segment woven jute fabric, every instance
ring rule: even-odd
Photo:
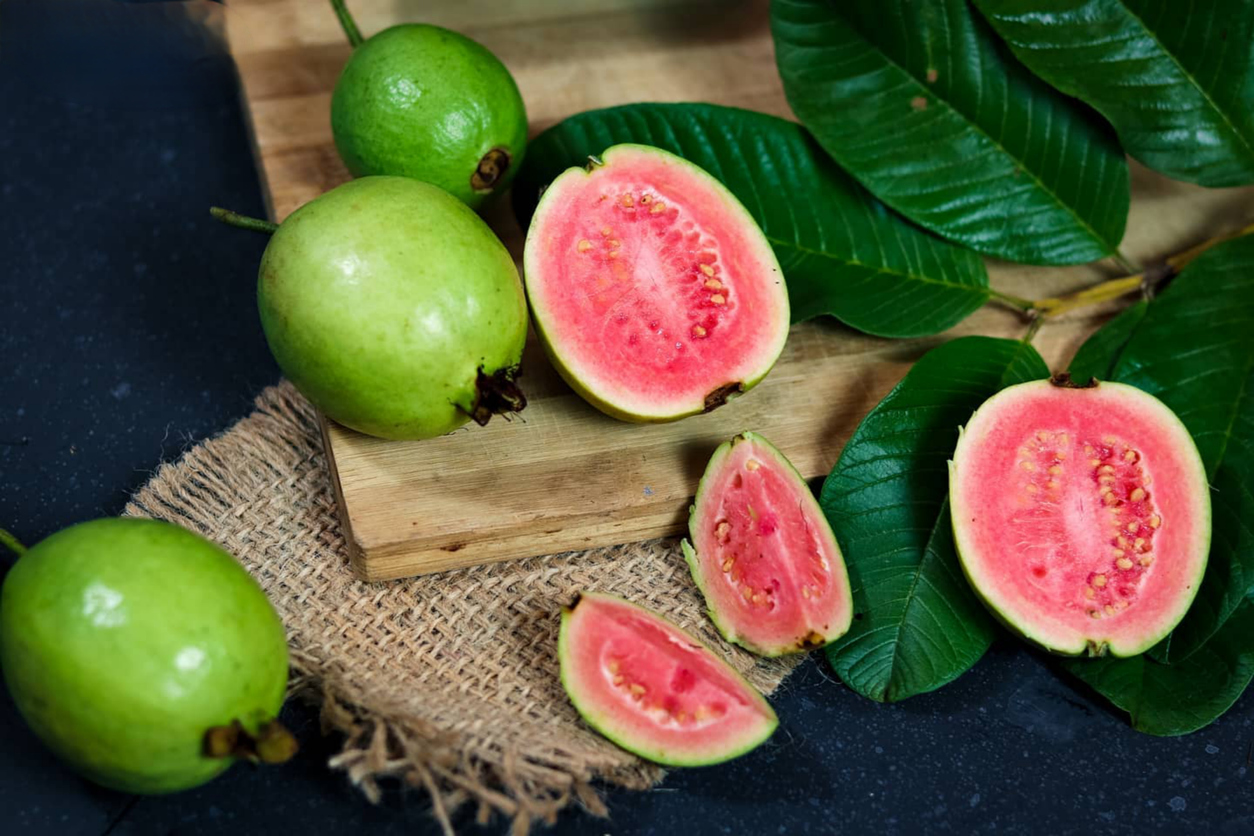
[[[772,692],[796,662],[758,659],[722,641],[704,615],[703,604],[675,542],[663,540],[520,560],[385,583],[364,583],[352,575],[334,503],[325,456],[312,407],[286,382],[260,394],[254,412],[223,434],[195,446],[174,463],[163,465],[127,506],[126,514],[170,520],[224,545],[255,576],[284,620],[291,656],[293,692],[320,702],[326,730],[343,734],[342,750],[330,761],[372,800],[381,798],[380,780],[393,778],[431,793],[434,814],[451,834],[451,812],[465,802],[477,803],[480,820],[495,811],[512,817],[516,832],[524,833],[535,820],[551,821],[571,802],[604,814],[595,786],[602,782],[643,790],[662,778],[661,770],[605,741],[582,722],[561,688],[556,648],[561,609],[581,590],[610,592],[657,611],[694,633],[764,692]]]

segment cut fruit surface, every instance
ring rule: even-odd
[[[686,160],[656,148],[623,144],[609,149],[587,169],[573,168],[560,175],[543,194],[528,231],[524,259],[525,282],[535,325],[555,366],[573,388],[602,411],[625,420],[662,421],[708,411],[759,382],[782,352],[789,324],[789,304],[782,272],[766,239],[748,212],[720,182]]]
[[[760,655],[775,656],[819,647],[847,633],[852,620],[852,600],[846,568],[833,532],[806,483],[779,450],[757,433],[745,432],[720,446],[711,458],[696,495],[689,522],[691,542],[682,544],[694,578],[705,597],[711,618],[726,638]]]
[[[1128,656],[1143,652],[1167,635],[1185,614],[1196,593],[1206,564],[1211,530],[1209,491],[1205,471],[1192,439],[1175,414],[1153,396],[1127,385],[1105,382],[1081,389],[1057,378],[1011,386],[983,403],[963,430],[951,464],[950,496],[956,545],[968,579],[996,615],[1027,638],[1059,653]]]
[[[744,754],[766,740],[777,726],[777,717],[764,698],[735,671],[693,637],[661,617],[615,596],[584,592],[573,607],[563,611],[559,647],[562,682],[574,706],[591,726],[621,747],[656,763],[678,766],[693,766],[717,763]]]

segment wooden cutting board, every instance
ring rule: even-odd
[[[859,420],[926,350],[942,340],[969,333],[1020,338],[1026,325],[1017,312],[989,305],[940,338],[892,341],[860,335],[831,320],[795,325],[784,356],[766,381],[746,396],[712,413],[665,425],[630,425],[603,416],[568,390],[532,342],[524,358],[524,384],[531,403],[519,419],[465,429],[425,442],[391,442],[368,438],[325,420],[322,425],[340,509],[357,573],[368,580],[383,580],[500,560],[639,540],[684,531],[688,505],[709,454],[720,442],[745,429],[755,429],[774,441],[808,478],[827,473]],[[491,48],[514,73],[526,101],[533,134],[577,111],[638,101],[709,101],[790,116],[774,63],[766,0],[349,0],[364,35],[401,21],[427,21],[460,30]],[[334,150],[329,125],[329,96],[350,50],[328,4],[317,0],[233,0],[225,16],[272,215],[276,220],[348,177]],[[1124,252],[1146,263],[1254,217],[1254,190],[1205,190],[1165,180],[1134,165],[1134,200]],[[993,286],[1028,299],[1057,295],[1118,274],[1110,263],[1063,269],[989,264]],[[1033,341],[1052,366],[1060,369],[1083,339],[1109,315],[1109,307],[1047,324]],[[505,202],[488,212],[488,219],[521,264],[522,235]]]

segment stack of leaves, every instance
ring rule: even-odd
[[[1254,184],[1254,15],[1249,0],[1216,0],[1200,6],[1164,0],[786,0],[773,0],[771,19],[778,64],[789,103],[802,124],[748,111],[704,104],[638,104],[575,115],[535,138],[513,190],[520,219],[529,218],[540,190],[565,169],[624,141],[654,145],[684,156],[726,183],[762,226],[786,273],[795,321],[830,314],[853,328],[881,337],[912,337],[945,331],[991,300],[1021,309],[1039,322],[1069,307],[1017,298],[991,288],[981,254],[1021,263],[1064,266],[1109,258],[1130,268],[1120,251],[1130,203],[1127,156],[1172,178],[1212,187]],[[1215,246],[1174,276],[1195,251],[1162,270],[1110,283],[1120,293],[1141,290],[1141,299],[1089,339],[1071,363],[1073,377],[1123,381],[1156,395],[1178,414],[1197,442],[1213,489],[1214,529],[1209,565],[1196,602],[1170,637],[1141,657],[1061,661],[1061,666],[1131,715],[1134,727],[1155,734],[1183,734],[1209,723],[1237,700],[1254,671],[1254,536],[1247,523],[1254,508],[1254,406],[1254,237]],[[1007,385],[1050,375],[1029,339],[1020,342],[982,337],[955,339],[926,355],[860,425],[823,488],[822,500],[848,561],[859,620],[826,654],[842,681],[875,700],[895,701],[940,687],[971,667],[999,631],[966,583],[954,552],[947,500],[948,466],[960,426],[985,399]]]

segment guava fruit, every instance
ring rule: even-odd
[[[777,656],[823,646],[847,632],[852,621],[852,600],[849,581],[842,555],[831,528],[807,484],[783,454],[761,435],[747,431],[716,448],[698,488],[689,519],[690,540],[681,544],[694,579],[705,597],[710,617],[726,639],[762,656]]]
[[[368,434],[391,439],[421,439],[445,434],[473,418],[482,425],[495,413],[520,410],[526,402],[514,382],[527,333],[526,303],[513,259],[487,225],[471,210],[436,186],[401,177],[366,177],[342,185],[297,209],[278,227],[264,253],[258,279],[258,305],[265,336],[280,367],[310,401],[336,422]]]
[[[748,212],[721,183],[688,161],[659,149],[638,145],[617,145],[585,168],[569,168],[545,190],[528,229],[524,257],[525,283],[536,329],[555,367],[576,392],[605,413],[628,421],[665,421],[711,410],[754,386],[768,373],[783,349],[789,326],[789,304],[783,275],[768,242]]]
[[[673,766],[698,766],[723,762],[748,752],[769,738],[779,723],[774,712],[761,694],[699,641],[659,615],[612,595],[584,592],[571,607],[563,610],[559,643],[561,681],[572,703],[589,725],[621,747],[650,761]]]
[[[0,662],[9,691],[24,719],[50,749],[88,779],[123,792],[150,794],[171,792],[200,785],[227,769],[237,753],[277,761],[276,750],[295,742],[274,722],[285,696],[288,666],[284,627],[258,584],[228,553],[204,539],[172,524],[149,520],[115,518],[82,523],[52,535],[25,552],[7,575],[0,596]]]
[[[1207,562],[1211,532],[1211,509],[1206,472],[1187,429],[1163,402],[1129,385],[1105,382],[1076,387],[1065,375],[1008,387],[982,404],[962,431],[950,467],[950,501],[955,542],[964,571],[976,592],[997,617],[1028,639],[1056,653],[1125,656],[1140,654],[1166,636],[1186,613],[1196,593]]]
[[[362,42],[340,0],[335,3],[355,48],[334,89],[331,105],[332,132],[338,152],[352,175],[402,175],[437,185],[474,209],[491,196],[505,191],[521,164],[527,137],[527,119],[524,104],[514,79],[499,59],[482,45],[458,33],[428,24],[395,25]]]

